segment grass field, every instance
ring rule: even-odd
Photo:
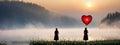
[[[51,41],[32,41],[31,40],[30,45],[120,45],[120,40],[103,40],[99,41],[90,41],[86,42],[82,41],[57,41],[59,42]]]

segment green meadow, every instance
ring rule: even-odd
[[[59,42],[51,41],[32,41],[31,40],[30,45],[120,45],[120,40],[103,40],[99,41],[86,41],[88,42],[80,41],[57,41]]]

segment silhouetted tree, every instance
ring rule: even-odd
[[[108,13],[106,17],[102,19],[104,20],[101,21],[101,23],[106,22],[109,24],[111,24],[111,23],[116,21],[120,21],[120,13],[119,12],[115,12],[113,13]]]

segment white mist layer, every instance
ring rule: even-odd
[[[0,41],[23,41],[38,40],[49,40],[53,41],[54,37],[54,33],[55,29],[53,28],[39,29],[41,28],[25,28],[27,29],[22,29],[8,30],[1,30],[0,33]],[[120,38],[119,33],[120,35],[119,31],[120,33],[120,29],[106,29],[92,28],[88,28],[88,31],[89,41],[94,40],[119,40]],[[67,28],[65,29],[61,28],[59,29],[58,27],[59,35],[60,40],[74,40],[83,41],[83,37],[84,33],[83,35],[84,28]]]

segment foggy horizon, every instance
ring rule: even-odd
[[[0,45],[1,43],[5,43],[8,45],[30,45],[31,41],[37,40],[38,41],[51,41],[55,42],[64,41],[81,41],[86,42],[86,41],[90,42],[91,41],[96,41],[113,40],[120,40],[119,31],[120,33],[120,8],[119,3],[120,5],[120,0],[0,0]],[[54,44],[53,42],[52,44]],[[87,39],[84,39],[85,38]]]

